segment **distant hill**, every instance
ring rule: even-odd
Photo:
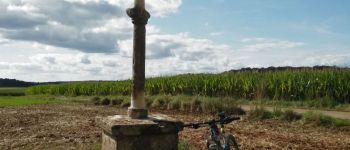
[[[262,68],[250,68],[250,67],[238,69],[236,70],[232,70],[224,72],[222,73],[229,73],[242,72],[246,72],[253,71],[258,72],[275,71],[295,70],[297,71],[304,70],[326,70],[333,69],[337,70],[344,69],[350,69],[350,68],[345,68],[334,66],[322,66],[304,67],[294,67],[290,66],[276,67],[270,66],[272,67]]]
[[[26,87],[36,85],[39,83],[31,82],[27,82],[14,79],[10,79],[4,78],[6,79],[0,78],[0,87]]]

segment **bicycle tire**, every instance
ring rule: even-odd
[[[222,148],[221,148],[219,144],[218,146],[218,143],[210,139],[209,139],[207,140],[206,141],[206,148],[209,150],[222,150]]]
[[[239,150],[239,146],[236,141],[233,135],[229,134],[225,134],[224,136],[225,140],[225,144],[227,145],[227,149],[230,150]]]

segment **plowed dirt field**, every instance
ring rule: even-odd
[[[106,116],[126,113],[126,108],[119,108],[108,106],[98,106],[82,104],[59,104],[30,106],[12,107],[0,107],[0,150],[15,149],[62,149],[66,150],[71,149],[91,149],[97,147],[101,141],[101,131],[95,122],[95,116]],[[254,121],[243,119],[243,120],[227,125],[226,131],[232,133],[236,138],[242,149],[340,149],[350,149],[350,128],[333,128],[317,127],[310,125],[303,125],[297,122],[291,123],[274,120]],[[187,141],[197,149],[205,149],[205,140],[207,136],[207,128],[202,128],[198,129],[184,129],[180,134],[180,139]],[[163,113],[186,122],[205,121],[212,117],[208,114],[191,113],[185,112],[163,111],[151,110],[151,113]]]

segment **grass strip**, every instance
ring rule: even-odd
[[[33,105],[46,104],[59,103],[59,101],[54,99],[40,98],[41,97],[35,98],[37,97],[18,96],[0,96],[0,106],[20,106]]]

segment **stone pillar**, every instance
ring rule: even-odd
[[[128,116],[119,115],[106,117],[101,117],[97,118],[97,122],[103,130],[102,137],[102,150],[177,150],[178,138],[178,132],[182,130],[183,123],[163,115],[156,115],[148,116],[148,111],[147,111],[144,97],[145,75],[145,41],[146,31],[145,26],[151,15],[145,10],[145,0],[135,0],[135,7],[127,10],[127,13],[132,19],[134,26],[133,55],[133,77],[131,101],[131,105],[128,109]]]
[[[129,117],[134,118],[147,118],[148,112],[146,106],[144,97],[145,77],[145,49],[146,41],[145,43],[146,35],[146,31],[145,27],[151,15],[145,10],[145,0],[135,0],[135,4],[134,8],[127,9],[127,15],[132,18],[132,23],[134,24],[133,43],[133,65],[132,82],[132,86],[131,105],[128,109],[128,113]]]

